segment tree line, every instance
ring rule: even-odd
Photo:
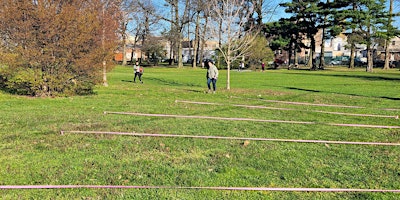
[[[310,57],[307,64],[311,69],[323,69],[325,64],[324,59],[324,44],[327,39],[331,39],[343,33],[347,34],[347,41],[351,52],[350,57],[349,68],[354,68],[355,52],[357,44],[362,44],[366,46],[367,58],[367,62],[366,71],[371,72],[373,69],[373,52],[376,46],[381,46],[385,47],[385,69],[389,69],[389,61],[390,53],[388,48],[390,44],[390,40],[399,35],[399,30],[393,26],[394,17],[399,15],[393,12],[393,0],[389,0],[389,9],[387,9],[385,0],[343,0],[329,1],[308,0],[302,1],[294,0],[294,1],[280,4],[285,8],[286,12],[291,14],[291,18],[283,18],[276,22],[266,24],[266,32],[269,37],[273,38],[271,46],[276,49],[281,48],[289,51],[291,56],[296,58],[295,54],[302,48],[307,48],[310,52]],[[316,46],[315,35],[322,29],[321,46],[321,53],[317,59],[320,59],[319,66],[315,65],[317,57],[315,52]],[[303,44],[305,39],[310,40],[310,45]]]
[[[239,61],[258,63],[272,58],[274,49],[285,49],[296,59],[295,55],[302,47],[310,50],[308,66],[312,69],[324,68],[323,60],[316,67],[315,36],[318,30],[323,30],[323,39],[329,39],[345,31],[349,34],[348,41],[353,53],[356,44],[366,44],[368,53],[368,62],[367,71],[372,71],[372,53],[374,45],[383,43],[387,48],[389,40],[398,35],[398,30],[392,25],[395,14],[392,8],[393,0],[390,0],[390,10],[385,9],[384,0],[339,0],[335,1],[297,0],[280,4],[291,17],[274,22],[266,22],[275,14],[276,6],[274,1],[258,0],[90,0],[83,1],[73,0],[32,0],[28,1],[10,0],[2,0],[0,6],[0,88],[11,93],[36,96],[51,96],[85,94],[92,93],[94,85],[99,84],[107,85],[107,71],[112,68],[111,62],[114,51],[120,46],[125,53],[128,37],[134,38],[134,46],[140,44],[143,51],[149,55],[161,55],[161,48],[154,36],[154,32],[160,32],[162,36],[168,40],[171,50],[171,55],[162,55],[177,60],[178,68],[183,67],[182,54],[182,41],[189,37],[193,49],[192,62],[193,68],[204,59],[203,50],[207,40],[214,40],[218,41],[216,62],[220,62],[227,67],[227,89],[230,89],[230,69]],[[354,57],[352,53],[350,67],[354,67]],[[319,59],[324,59],[322,48]],[[304,40],[310,40],[310,45],[305,44]]]
[[[398,29],[393,26],[394,17],[399,15],[393,12],[393,0],[389,0],[387,9],[385,0],[364,0],[360,1],[350,0],[294,0],[279,4],[290,17],[281,19],[275,22],[268,22],[270,17],[275,14],[275,1],[255,0],[165,0],[162,5],[158,4],[160,1],[135,0],[130,3],[130,8],[137,8],[137,12],[146,13],[147,18],[131,18],[138,24],[143,26],[137,26],[135,30],[143,29],[143,31],[134,31],[140,35],[141,41],[151,43],[144,38],[150,37],[152,24],[166,21],[169,26],[164,27],[162,35],[169,40],[172,51],[175,57],[169,56],[178,61],[178,67],[182,67],[182,44],[183,38],[191,38],[193,42],[193,59],[192,64],[195,68],[197,63],[201,63],[203,58],[202,51],[205,40],[218,40],[217,58],[222,58],[223,65],[227,67],[227,89],[230,89],[230,69],[239,62],[245,59],[247,63],[259,64],[264,61],[271,59],[274,50],[285,50],[289,52],[291,64],[297,64],[296,53],[305,48],[310,52],[307,65],[311,70],[324,69],[325,65],[324,44],[327,39],[331,39],[344,32],[348,37],[348,47],[351,51],[349,67],[354,68],[356,45],[361,44],[365,45],[367,49],[367,60],[366,71],[371,72],[373,68],[373,52],[376,46],[385,46],[385,69],[389,69],[389,57],[390,53],[388,47],[392,38],[399,35]],[[317,58],[316,49],[316,34],[322,29],[321,53]]]
[[[165,25],[161,33],[163,38],[167,38],[171,48],[171,55],[165,55],[172,60],[176,60],[179,68],[183,68],[182,49],[182,42],[188,38],[192,41],[190,43],[193,50],[192,61],[192,66],[196,67],[198,63],[203,63],[206,41],[211,40],[219,41],[215,48],[218,55],[214,60],[222,63],[227,69],[227,84],[226,88],[230,90],[230,70],[233,65],[237,65],[238,60],[250,59],[258,62],[267,56],[271,57],[272,52],[266,48],[268,46],[264,37],[260,35],[263,25],[264,17],[273,15],[274,8],[266,0],[165,0],[161,6],[160,1],[132,0],[127,8],[126,24],[130,23],[134,24],[132,31],[135,39],[134,43],[140,41],[144,48],[151,42],[145,38],[151,38],[151,24],[156,25],[159,31],[159,21]],[[261,53],[253,53],[255,46],[262,48],[257,50]],[[136,16],[137,12],[141,13],[142,18]],[[266,45],[260,47],[260,41]]]

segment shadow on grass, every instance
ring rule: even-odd
[[[120,80],[123,82],[127,82],[134,83],[132,80]]]
[[[364,75],[360,75],[334,74],[315,74],[295,73],[291,73],[294,74],[304,75],[319,76],[328,76],[332,77],[351,78],[355,78],[362,79],[370,81],[400,81],[400,78],[380,76]],[[391,100],[400,100],[400,98],[396,97],[380,96],[368,96],[356,94],[338,93],[336,94],[342,94],[354,96],[365,97],[370,97],[386,99]],[[285,87],[285,88],[293,90],[305,91],[312,92],[325,92],[323,91],[313,90],[301,88],[289,87]]]
[[[189,92],[200,93],[204,93],[204,91],[202,90],[189,89],[185,90]]]
[[[400,81],[400,78],[388,77],[380,76],[362,75],[357,75],[337,74],[312,74],[298,73],[296,74],[303,75],[307,75],[316,76],[314,75],[321,76],[325,76],[338,77],[351,78],[355,78],[367,80],[374,81],[374,80],[377,81],[383,80],[386,81]],[[295,74],[297,73],[293,73],[291,74]]]
[[[302,67],[301,69],[300,67],[296,68],[292,68],[288,69],[287,66],[281,66],[277,68],[271,67],[265,69],[268,70],[291,70],[296,71],[294,70],[299,71],[314,71],[309,69],[311,68]]]
[[[148,78],[146,79],[151,80],[159,83],[164,85],[173,86],[180,86],[197,87],[201,87],[201,85],[189,83],[184,83],[171,80],[169,80],[158,78]]]
[[[379,96],[368,96],[356,94],[340,93],[335,92],[336,94],[340,94],[353,96],[364,97],[368,97],[379,98],[391,100],[400,100],[400,98],[395,97]],[[325,91],[313,90],[301,88],[289,87],[283,87],[291,90],[305,91],[310,92],[323,92]],[[329,92],[324,92],[327,93]]]
[[[313,90],[300,88],[290,87],[286,87],[287,89],[296,90],[302,91],[313,92],[322,92],[318,90]]]
[[[182,86],[197,87],[201,87],[200,85],[190,84],[184,84],[173,81],[168,81],[163,79],[155,78],[148,78],[146,79],[156,81],[165,85],[176,86]],[[184,91],[190,92],[199,93],[203,93],[205,92],[201,89],[199,90],[193,89],[187,89]],[[132,80],[120,80],[123,82],[132,83],[136,83]]]

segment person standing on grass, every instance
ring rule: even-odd
[[[136,77],[138,77],[140,82],[143,83],[142,79],[141,79],[143,72],[143,68],[140,66],[138,61],[137,60],[134,66],[134,73],[135,71],[134,79],[134,83],[136,83]]]
[[[240,71],[244,68],[243,65],[244,65],[243,61],[241,62],[240,63],[238,67],[238,71]]]
[[[263,73],[265,70],[265,63],[263,61],[261,65],[262,71]]]
[[[208,75],[207,80],[208,92],[211,92],[211,82],[213,86],[213,93],[215,93],[216,89],[216,84],[218,77],[219,73],[217,67],[210,61],[208,61],[208,69],[207,73]]]
[[[209,61],[205,62],[207,61],[203,62],[203,64],[207,70],[206,71],[206,79],[208,85],[209,73],[209,67],[210,69],[208,62]],[[210,87],[209,88],[210,90]]]

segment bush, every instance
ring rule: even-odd
[[[64,72],[66,71],[61,69],[62,73],[53,74],[49,74],[45,75],[43,72],[29,68],[22,68],[22,67],[14,69],[4,66],[0,68],[0,89],[1,89],[12,94],[34,96],[63,96],[82,95],[93,94],[93,87],[95,86],[95,82],[93,82],[92,78],[83,76],[78,78],[74,73],[70,72]]]
[[[111,4],[104,12],[97,10],[101,5],[101,1],[90,2],[84,1],[57,1],[48,4],[43,3],[3,0],[4,5],[14,5],[12,6],[0,6],[0,45],[0,62],[1,68],[0,89],[15,94],[37,96],[66,96],[93,93],[93,86],[101,80],[102,61],[109,61],[117,43],[117,30],[118,13],[110,10],[117,9],[117,4]],[[103,21],[99,16],[105,17]]]
[[[11,93],[21,95],[29,95],[34,96],[36,93],[36,91],[40,84],[35,80],[34,76],[35,72],[31,69],[26,69],[28,70],[20,70],[12,72],[8,75],[10,75],[7,79],[6,89]]]

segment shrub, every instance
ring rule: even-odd
[[[102,1],[94,0],[90,2],[74,0],[70,1],[52,1],[46,0],[40,4],[35,1],[25,2],[21,1],[3,0],[0,4],[0,45],[0,63],[3,67],[1,69],[0,88],[14,94],[37,96],[60,96],[92,93],[93,87],[101,79],[102,62],[109,59],[116,44],[117,13],[108,10],[103,13]]]

